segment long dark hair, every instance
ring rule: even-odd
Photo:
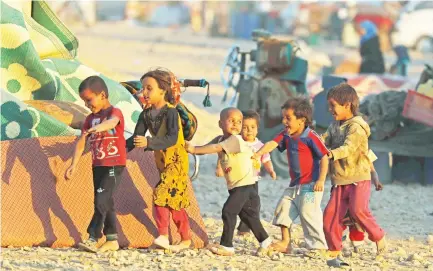
[[[173,82],[175,79],[174,75],[170,71],[162,69],[163,68],[159,68],[146,72],[140,79],[141,82],[145,77],[150,77],[156,80],[157,83],[159,88],[165,91],[166,91],[165,96],[165,100],[171,104],[175,104],[175,100],[173,96]]]

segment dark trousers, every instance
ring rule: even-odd
[[[224,224],[223,231],[220,243],[222,246],[229,247],[233,247],[233,242],[232,242],[237,220],[237,216],[239,215],[240,219],[251,229],[253,234],[259,242],[262,242],[268,238],[268,235],[261,223],[258,210],[260,205],[260,199],[258,194],[254,185],[248,185],[234,188],[229,191],[229,196],[223,207],[222,214],[222,219]]]
[[[241,221],[237,229],[238,229],[239,232],[249,232],[250,230],[250,229],[247,224]],[[257,194],[259,194],[258,189],[258,183],[257,181],[254,185],[255,191],[256,189]],[[257,206],[257,211],[260,215],[260,212],[261,206],[259,201],[259,204]]]
[[[114,206],[113,194],[121,180],[120,177],[125,167],[123,166],[115,166],[113,167],[94,167],[93,170],[94,194],[94,214],[87,230],[90,236],[96,240],[102,237],[102,230],[108,241],[109,240],[117,240],[116,217]]]

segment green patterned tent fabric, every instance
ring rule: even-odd
[[[1,0],[0,32],[1,40],[1,78],[1,140],[9,140],[35,137],[73,135],[79,132],[44,113],[22,102],[28,100],[46,100],[71,102],[84,108],[84,103],[80,98],[78,92],[78,86],[87,76],[98,75],[103,78],[109,89],[109,98],[111,103],[122,110],[126,122],[125,132],[126,136],[132,134],[141,109],[140,105],[129,92],[119,83],[108,78],[89,67],[84,65],[76,58],[78,49],[78,40],[56,16],[44,1],[31,1]]]

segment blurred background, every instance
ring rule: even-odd
[[[382,51],[387,51],[397,44],[406,46],[417,51],[428,52],[433,52],[433,29],[430,22],[433,17],[433,1],[342,1],[336,2],[326,1],[274,1],[264,0],[262,1],[53,1],[49,3],[65,23],[70,24],[81,23],[89,27],[101,21],[115,21],[124,20],[137,25],[157,27],[167,27],[191,31],[192,33],[214,37],[225,37],[247,39],[251,38],[251,30],[258,28],[266,29],[274,34],[293,35],[306,41],[311,45],[315,45],[330,41],[336,41],[347,47],[356,47],[359,43],[359,38],[353,25],[364,20],[370,20],[378,27]]]

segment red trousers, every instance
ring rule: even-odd
[[[376,242],[382,239],[385,233],[376,222],[369,209],[370,190],[371,180],[366,180],[354,184],[338,186],[333,189],[330,200],[327,205],[324,212],[324,232],[328,247],[330,251],[341,251],[342,247],[342,233],[346,227],[343,223],[343,220],[346,215],[347,211],[349,211],[351,215],[360,226],[360,227],[366,231],[370,240]]]
[[[158,229],[160,235],[169,235],[170,213],[173,220],[177,227],[182,240],[191,240],[191,234],[188,215],[184,209],[179,210],[175,210],[168,207],[155,206],[156,212],[156,221]]]

